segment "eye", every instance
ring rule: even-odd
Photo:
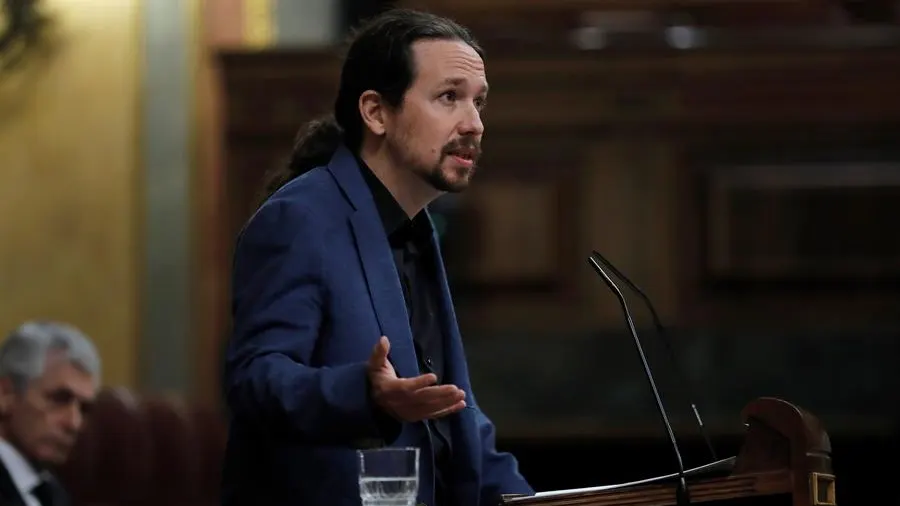
[[[67,405],[71,403],[76,399],[74,393],[66,389],[58,389],[50,392],[47,395],[48,400],[52,403],[56,405]]]
[[[439,97],[441,101],[447,103],[451,103],[455,102],[458,98],[458,93],[454,90],[449,90],[442,93]]]
[[[486,97],[479,97],[475,99],[475,105],[478,110],[481,111],[485,108],[487,104],[487,100]]]

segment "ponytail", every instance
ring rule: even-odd
[[[288,163],[278,167],[268,173],[265,179],[263,200],[269,197],[290,181],[316,167],[326,165],[330,160],[343,141],[343,131],[332,115],[309,121],[304,130],[297,135]]]

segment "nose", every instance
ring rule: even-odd
[[[480,109],[473,103],[469,103],[467,108],[465,106],[465,115],[459,126],[459,133],[462,135],[470,135],[481,136],[484,132],[484,126],[481,118]]]
[[[62,423],[63,421],[63,426],[67,433],[74,435],[79,432],[84,421],[84,417],[79,403],[73,402],[66,408]]]

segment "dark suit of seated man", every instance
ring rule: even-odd
[[[343,65],[333,117],[313,122],[298,138],[290,165],[272,177],[268,196],[242,231],[236,246],[233,269],[233,336],[227,352],[224,383],[231,419],[223,483],[223,506],[356,506],[360,504],[357,449],[372,446],[412,446],[421,448],[418,502],[430,506],[495,506],[503,494],[532,494],[533,490],[519,472],[515,457],[495,449],[495,429],[473,394],[440,250],[426,206],[441,194],[465,190],[474,174],[484,128],[480,115],[488,92],[482,51],[466,29],[443,17],[396,9],[374,18],[357,32]]]
[[[100,359],[94,346],[80,331],[66,324],[51,322],[28,322],[11,333],[0,347],[0,506],[67,506],[69,502],[66,492],[51,472],[52,467],[62,464],[67,458],[83,426],[85,415],[95,398],[100,383]]]

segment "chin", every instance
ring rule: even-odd
[[[449,193],[459,193],[467,189],[470,184],[470,178],[458,178],[454,179],[446,178],[441,178],[440,181],[433,182],[433,186],[439,191]]]
[[[453,167],[434,174],[435,177],[432,182],[435,188],[443,192],[452,193],[460,193],[468,188],[475,173],[475,168],[465,168]]]
[[[46,465],[55,466],[63,464],[67,460],[69,452],[67,451],[49,450],[37,456],[40,462],[40,463]]]

